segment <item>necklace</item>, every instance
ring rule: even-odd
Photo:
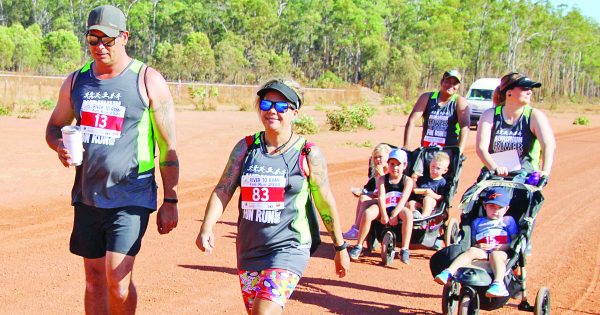
[[[290,136],[288,140],[286,142],[279,146],[273,151],[269,154],[273,154],[271,155],[278,153],[289,143],[293,136],[293,131],[292,131]],[[264,132],[263,134],[263,139],[265,139]],[[265,141],[265,149],[266,147],[266,139]]]

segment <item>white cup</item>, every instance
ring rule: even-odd
[[[62,137],[63,144],[68,151],[71,157],[68,161],[69,165],[76,166],[81,165],[83,156],[83,151],[82,134],[80,126],[73,126],[69,125],[61,128],[62,133]]]

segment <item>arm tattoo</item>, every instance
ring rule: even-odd
[[[167,136],[169,140],[175,139],[175,132],[173,124],[172,109],[174,108],[174,104],[173,100],[169,97],[165,97],[159,101],[161,103],[157,107],[155,111],[159,113],[162,118],[162,127],[163,125]]]
[[[159,164],[162,167],[179,167],[179,161],[177,160],[173,161],[164,161]]]
[[[228,162],[223,172],[219,182],[215,189],[216,193],[221,196],[223,195],[231,198],[237,187],[239,183],[239,175],[240,177],[244,156],[244,148],[241,142],[236,145],[231,154]]]
[[[328,226],[332,224],[333,220],[333,218],[328,214],[322,214],[321,216],[324,224]]]
[[[311,190],[318,189],[320,187],[329,185],[328,180],[327,164],[324,157],[318,149],[316,150],[312,149],[309,154],[309,158],[308,160],[310,168],[310,176]]]

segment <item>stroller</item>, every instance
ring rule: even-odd
[[[522,298],[517,308],[522,311],[529,311],[538,314],[550,314],[550,294],[548,288],[543,287],[538,290],[535,305],[531,306],[527,301],[526,288],[526,249],[531,237],[535,219],[540,209],[544,199],[541,190],[547,179],[542,178],[537,186],[533,186],[511,181],[509,177],[504,179],[497,177],[490,179],[492,175],[488,171],[480,181],[468,189],[463,196],[460,206],[462,210],[460,239],[459,244],[452,245],[437,252],[430,258],[430,268],[434,277],[450,265],[455,258],[471,246],[471,223],[477,218],[485,215],[482,202],[488,187],[505,187],[512,190],[512,197],[509,209],[505,216],[509,215],[514,218],[519,230],[516,238],[511,241],[506,267],[507,272],[504,281],[510,296],[490,298],[484,295],[493,278],[493,273],[487,261],[474,261],[468,266],[459,268],[443,289],[442,296],[442,314],[454,314],[458,306],[458,314],[478,314],[479,309],[492,310],[500,308],[506,304],[510,298]]]
[[[463,162],[466,158],[460,152],[459,148],[455,146],[440,147],[439,146],[423,147],[407,153],[409,162],[405,171],[405,175],[410,176],[416,171],[425,176],[429,174],[429,164],[437,152],[446,152],[450,157],[450,162],[448,170],[444,177],[446,180],[446,185],[442,198],[429,216],[414,219],[413,224],[413,230],[411,236],[411,244],[416,244],[428,248],[435,248],[442,240],[442,235],[446,245],[457,243],[459,228],[458,222],[455,218],[450,219],[449,212],[452,199],[456,192]],[[385,226],[378,221],[373,221],[370,232],[367,238],[367,250],[372,251],[376,240],[382,243],[385,235],[387,231],[392,231],[392,237],[390,241],[382,246],[381,257],[384,265],[390,265],[393,261],[396,252],[395,248],[397,243],[401,242],[402,230],[402,223],[400,222],[397,226],[393,227],[389,225]]]

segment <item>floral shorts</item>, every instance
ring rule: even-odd
[[[250,312],[254,301],[258,298],[268,300],[274,302],[283,307],[293,292],[301,277],[290,271],[283,269],[273,268],[275,269],[267,269],[260,271],[251,271],[239,270],[238,272],[242,295],[246,309]]]

